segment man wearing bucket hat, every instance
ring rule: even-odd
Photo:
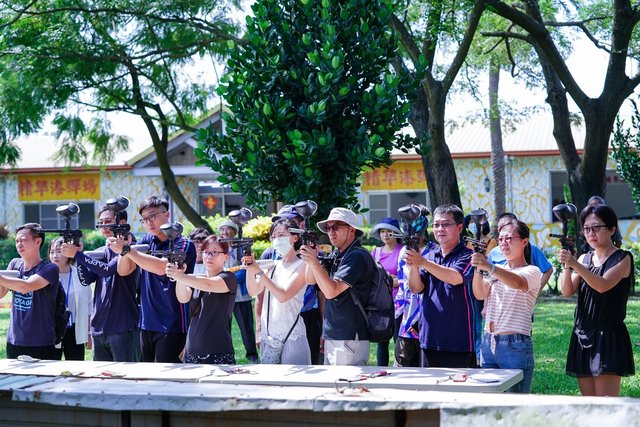
[[[359,238],[364,234],[353,211],[340,207],[332,209],[327,219],[318,223],[318,229],[327,234],[331,243],[336,249],[330,256],[329,261],[323,265],[318,258],[316,249],[306,245],[302,246],[300,253],[307,266],[307,283],[317,283],[327,300],[325,306],[323,331],[325,340],[324,344],[325,364],[364,366],[368,363],[370,344],[366,320],[359,310],[350,294],[350,289],[354,291],[359,301],[367,301],[374,272],[374,262],[369,252],[362,248]]]

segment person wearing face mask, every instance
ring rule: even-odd
[[[272,246],[281,259],[276,261],[274,266],[265,273],[255,261],[252,255],[243,257],[243,264],[247,272],[247,288],[250,295],[254,296],[264,291],[263,303],[261,315],[260,348],[261,362],[303,365],[311,364],[311,356],[304,322],[299,315],[304,302],[305,286],[304,262],[295,255],[301,244],[299,236],[290,234],[289,228],[297,225],[286,218],[273,222],[270,231]]]

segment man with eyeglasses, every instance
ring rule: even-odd
[[[64,243],[61,247],[61,253],[67,257],[75,259],[80,276],[85,283],[96,282],[94,293],[90,330],[93,343],[92,348],[94,361],[135,362],[140,361],[139,311],[137,295],[139,271],[136,264],[132,263],[125,268],[118,268],[119,256],[107,245],[95,250],[104,252],[104,257],[100,260],[90,257],[72,244]],[[104,204],[98,212],[98,225],[116,224],[116,212]],[[107,240],[116,238],[108,227],[100,227],[100,231]],[[120,224],[127,224],[127,210],[122,210],[118,214]],[[135,240],[131,234],[125,243],[130,244]]]
[[[121,255],[119,262],[118,269],[128,270],[134,263],[142,269],[139,282],[141,321],[140,320],[142,362],[181,363],[179,356],[185,344],[188,319],[187,306],[178,302],[175,290],[175,283],[166,276],[167,260],[139,252],[121,240],[111,238],[110,243],[113,251]],[[138,211],[142,218],[141,221],[149,232],[137,243],[149,245],[150,254],[154,251],[167,251],[170,247],[170,242],[160,228],[164,224],[170,222],[169,204],[166,199],[152,195],[140,204]],[[174,241],[175,248],[186,252],[186,274],[192,274],[196,260],[196,248],[186,237],[181,236]]]
[[[477,320],[475,299],[471,286],[473,272],[470,264],[472,251],[465,246],[461,239],[464,217],[462,210],[454,205],[441,205],[435,209],[433,219],[433,232],[438,245],[423,257],[415,250],[407,250],[405,260],[409,268],[409,287],[412,293],[423,293],[421,319],[419,337],[422,350],[422,367],[446,367],[455,368],[476,367],[475,334]]]
[[[317,226],[322,232],[327,233],[331,243],[336,249],[329,257],[330,261],[324,265],[318,258],[318,249],[303,245],[300,250],[301,257],[306,264],[306,283],[317,283],[326,298],[323,327],[325,364],[338,365],[367,366],[369,357],[370,343],[366,320],[356,305],[351,292],[353,291],[360,301],[367,301],[374,273],[374,262],[370,253],[362,247],[359,239],[363,234],[354,212],[345,208],[333,208],[326,220],[318,222]]]

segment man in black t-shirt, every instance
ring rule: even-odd
[[[323,232],[328,234],[331,244],[337,248],[324,266],[317,257],[317,249],[305,245],[300,249],[301,256],[306,264],[306,275],[307,283],[317,283],[326,298],[323,332],[325,340],[324,344],[325,364],[363,366],[368,364],[370,345],[366,320],[356,305],[352,293],[364,304],[368,298],[374,272],[374,262],[369,252],[362,248],[359,238],[364,233],[358,226],[356,214],[345,208],[334,208],[327,219],[318,223],[318,228]]]

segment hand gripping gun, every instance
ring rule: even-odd
[[[316,214],[317,208],[316,202],[309,200],[306,201],[299,202],[294,205],[296,210],[304,219],[304,229],[289,227],[288,231],[293,234],[299,235],[303,246],[306,245],[314,249],[319,242],[317,233],[311,229],[310,218]]]
[[[428,225],[428,219],[427,217],[430,213],[429,209],[425,206],[421,204],[409,204],[398,209],[398,213],[401,219],[401,223],[403,234],[391,233],[392,237],[396,238],[400,238],[407,249],[411,249],[419,253],[421,249],[422,236],[425,235]]]
[[[160,226],[160,229],[170,242],[170,246],[168,250],[159,250],[151,251],[151,255],[167,259],[169,263],[173,263],[177,264],[178,268],[182,268],[186,259],[186,252],[180,249],[176,249],[175,242],[182,234],[183,230],[183,225],[177,221],[172,223],[167,223]]]
[[[120,196],[116,198],[107,199],[106,204],[115,214],[115,223],[111,224],[100,224],[96,225],[96,229],[105,228],[109,229],[115,237],[120,238],[126,241],[128,239],[129,233],[131,228],[129,224],[121,224],[120,222],[122,218],[122,213],[129,205],[129,200],[124,196]]]
[[[488,227],[488,215],[486,210],[482,208],[470,211],[470,220],[469,225],[474,224],[475,226],[474,237],[472,238],[465,236],[464,235],[463,240],[467,243],[471,243],[475,253],[485,254],[487,247],[487,243],[482,238],[482,231],[483,227]]]
[[[228,238],[218,239],[219,242],[225,242],[229,244],[231,248],[238,251],[238,260],[243,256],[251,254],[251,248],[254,242],[253,238],[243,238],[243,227],[252,217],[252,211],[246,207],[242,207],[241,209],[231,211],[228,215],[228,217],[234,224],[238,226],[238,233],[236,238]]]
[[[561,204],[554,206],[552,210],[554,214],[562,223],[562,234],[549,234],[549,237],[559,239],[562,247],[575,255],[575,237],[569,236],[568,227],[569,220],[577,220],[577,210],[576,206],[570,203],[565,204]]]
[[[80,240],[83,234],[80,229],[71,229],[71,218],[79,213],[80,209],[78,205],[74,203],[69,203],[66,205],[57,206],[56,210],[57,214],[64,217],[65,225],[65,229],[58,229],[42,230],[46,233],[57,233],[62,236],[65,243],[72,243],[79,248],[80,244]]]

